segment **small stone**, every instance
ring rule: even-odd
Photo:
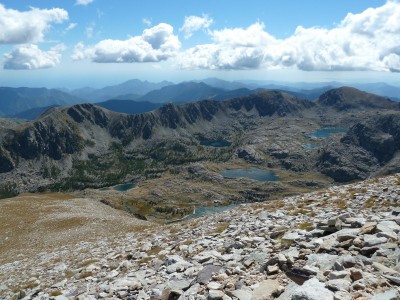
[[[380,248],[376,246],[372,246],[370,247],[362,247],[364,248],[360,249],[360,253],[365,256],[371,255],[377,251]]]
[[[228,295],[232,297],[236,297],[239,300],[252,300],[252,293],[248,291],[240,289],[238,290],[236,290],[227,292]]]
[[[356,264],[356,262],[353,256],[347,255],[340,257],[340,260],[339,260],[341,264],[344,268],[351,268],[355,266]]]
[[[161,299],[164,300],[170,300],[177,299],[182,295],[183,291],[179,290],[164,289],[162,293]]]
[[[113,278],[119,275],[119,272],[116,270],[114,270],[110,272],[107,276],[109,278]]]
[[[376,237],[377,236],[379,238],[383,237],[384,238],[395,240],[397,239],[397,234],[393,231],[389,231],[385,232],[381,232],[377,233]]]
[[[376,222],[367,222],[360,230],[360,234],[370,234],[374,232],[376,228],[377,224]]]
[[[387,242],[387,238],[383,237],[378,237],[375,235],[371,235],[365,234],[364,237],[364,247],[370,247],[385,243]]]
[[[182,290],[184,291],[188,289],[191,285],[192,280],[172,280],[168,282],[166,286],[170,289],[173,290]]]
[[[220,290],[210,290],[209,292],[208,299],[213,300],[222,300],[222,298],[223,298],[225,294]]]
[[[279,253],[278,256],[278,260],[280,264],[286,263],[287,261],[286,256],[281,253]]]
[[[289,284],[286,289],[284,293],[280,295],[279,300],[295,299],[314,300],[333,300],[334,295],[330,290],[326,289],[323,283],[319,282],[317,278],[312,278],[304,283],[304,284],[300,286],[294,283]]]
[[[210,282],[207,286],[208,289],[211,290],[221,290],[223,288],[222,284],[221,284],[217,282],[213,281],[214,282]]]
[[[365,285],[362,283],[357,281],[352,284],[352,289],[355,290],[365,290]]]
[[[253,262],[255,261],[249,260],[245,260],[243,263],[243,265],[247,268],[248,268],[255,263]]]
[[[351,268],[350,271],[350,279],[351,277],[352,281],[356,281],[362,279],[363,277],[363,272],[361,270],[353,268]]]
[[[348,280],[344,279],[335,279],[333,280],[329,280],[325,285],[327,288],[333,291],[337,291],[342,290],[349,291],[351,283]]]
[[[398,272],[397,271],[385,266],[385,265],[382,264],[377,262],[373,262],[372,267],[373,265],[373,268],[381,273],[386,274],[398,274]]]
[[[377,232],[382,232],[393,231],[396,233],[398,233],[400,231],[400,227],[396,222],[392,221],[382,221],[380,222],[379,222],[376,229],[377,229]]]
[[[394,289],[387,291],[383,293],[377,294],[372,297],[371,300],[396,300],[400,299],[400,294],[398,290]]]
[[[337,235],[337,239],[339,242],[343,242],[349,240],[354,240],[359,232],[359,229],[342,229],[336,233]]]
[[[400,276],[396,276],[384,275],[384,277],[393,283],[399,286],[400,286]]]
[[[330,280],[338,279],[342,279],[348,277],[349,275],[349,273],[345,270],[341,271],[334,271],[329,274],[329,276],[328,276]]]
[[[277,274],[279,271],[279,267],[276,265],[272,265],[274,266],[267,266],[267,274],[270,275]]]
[[[252,296],[252,300],[271,300],[279,296],[280,286],[278,281],[276,280],[263,280],[259,285],[254,291]]]
[[[353,299],[352,294],[348,293],[350,292],[344,291],[339,291],[335,292],[334,296],[334,300],[351,300]]]
[[[204,284],[208,284],[208,283],[211,279],[213,274],[219,273],[222,268],[223,267],[212,265],[207,265],[198,273],[196,281],[199,283]]]

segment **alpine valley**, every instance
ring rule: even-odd
[[[10,117],[0,119],[0,197],[0,218],[1,224],[0,297],[6,299],[299,299],[368,299],[374,295],[375,299],[397,299],[398,291],[393,287],[399,283],[398,236],[400,231],[398,213],[400,158],[400,102],[350,87],[315,86],[311,89],[259,85],[210,79],[203,82],[186,82],[178,84],[133,81],[99,90],[88,88],[76,90],[19,89],[3,88],[4,114]],[[38,97],[34,104],[28,101],[31,92]]]
[[[60,192],[91,193],[113,207],[126,210],[141,218],[167,220],[181,218],[192,213],[195,206],[222,206],[247,202],[257,202],[309,191],[339,183],[349,182],[400,172],[400,103],[349,87],[334,88],[322,93],[314,102],[291,92],[263,89],[236,89],[229,92],[200,83],[193,82],[163,87],[142,97],[146,100],[157,99],[157,103],[170,102],[174,97],[184,104],[160,104],[153,106],[148,102],[121,100],[109,108],[122,111],[132,109],[126,102],[145,112],[132,114],[111,111],[95,104],[84,103],[71,106],[54,106],[32,121],[24,122],[11,119],[0,128],[0,172],[1,192],[4,197],[29,192]],[[111,192],[107,187],[131,182],[136,188],[126,193]],[[262,178],[248,176],[245,172],[260,173]],[[196,101],[195,93],[209,99]],[[193,95],[187,100],[172,95]],[[167,95],[167,101],[162,100],[162,94]],[[109,193],[116,195],[102,198]],[[246,95],[236,97],[235,93]]]

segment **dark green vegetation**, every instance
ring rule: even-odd
[[[333,181],[346,182],[399,171],[400,129],[400,105],[382,97],[365,93],[352,88],[341,88],[326,92],[315,102],[300,99],[294,95],[278,91],[266,91],[225,101],[206,100],[180,105],[167,104],[151,112],[131,115],[116,113],[91,104],[83,104],[70,107],[56,107],[47,111],[35,121],[12,127],[0,129],[0,181],[16,183],[11,191],[70,191],[106,187],[128,182],[138,183],[137,188],[115,198],[103,200],[109,204],[147,218],[165,216],[177,218],[192,210],[193,206],[220,205],[253,201],[262,201],[330,185]],[[267,183],[247,178],[224,178],[219,172],[228,169],[244,169],[255,168],[261,172],[272,172],[281,180]],[[312,147],[305,147],[310,141],[309,135],[321,128],[348,128],[348,132],[337,132],[323,139],[312,139]]]
[[[5,183],[0,184],[0,199],[13,197],[17,195],[18,195],[17,187],[18,186],[14,183],[7,182]]]

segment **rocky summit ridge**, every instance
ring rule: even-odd
[[[310,193],[262,203],[240,205],[232,210],[192,220],[149,228],[117,238],[112,236],[97,242],[82,242],[62,249],[19,260],[0,266],[0,298],[5,299],[105,299],[238,299],[242,300],[281,299],[327,300],[368,299],[400,299],[400,209],[400,174],[347,185],[336,186]]]

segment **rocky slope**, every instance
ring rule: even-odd
[[[238,117],[259,117],[276,115],[281,116],[288,114],[300,114],[303,109],[311,105],[292,96],[277,92],[267,92],[226,102],[202,101],[179,106],[168,104],[152,112],[136,115],[118,114],[90,104],[83,104],[65,108],[58,107],[49,110],[38,119],[21,127],[8,130],[0,141],[2,148],[1,160],[9,160],[8,168],[3,168],[2,172],[9,172],[16,166],[19,159],[39,159],[44,156],[55,160],[59,160],[69,154],[75,154],[82,150],[85,143],[102,144],[109,144],[114,140],[118,141],[124,145],[128,145],[135,140],[145,140],[162,135],[167,136],[174,135],[174,131],[186,131],[190,134],[201,132],[204,123],[211,123],[215,125],[228,122],[235,122]]]
[[[333,89],[328,91],[320,96],[317,102],[320,106],[332,107],[339,111],[350,110],[358,110],[375,108],[384,109],[400,109],[400,104],[392,101],[384,97],[364,92],[354,88],[348,87],[343,87],[341,88]]]
[[[400,150],[400,114],[387,114],[377,115],[354,125],[342,139],[336,143],[330,143],[323,148],[319,155],[317,164],[321,172],[333,178],[337,181],[344,182],[359,179],[364,179],[375,172],[383,173],[396,172],[400,171],[397,157]]]
[[[185,299],[302,299],[306,300],[387,299],[400,299],[400,272],[399,253],[400,237],[400,174],[344,186],[337,186],[320,191],[263,203],[242,205],[233,210],[188,221],[148,229],[117,238],[112,236],[96,242],[85,242],[20,260],[0,266],[0,297],[7,300],[16,297],[23,299]]]

